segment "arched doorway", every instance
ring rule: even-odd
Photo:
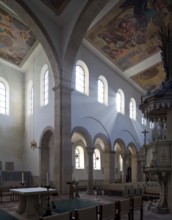
[[[48,174],[49,178],[51,186],[53,185],[54,177],[54,136],[52,131],[50,130],[48,130],[44,132],[41,139],[40,150],[40,185],[46,185],[47,183],[47,176]]]
[[[137,182],[137,168],[138,170],[137,165],[137,150],[134,144],[129,144],[128,148],[127,157],[126,164],[127,168],[126,181],[129,182]]]
[[[115,167],[115,182],[118,183],[125,183],[126,181],[126,149],[125,145],[123,141],[119,139],[120,140],[117,140],[114,146],[115,156],[115,161],[114,159]]]

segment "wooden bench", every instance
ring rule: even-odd
[[[130,220],[131,216],[131,207],[132,209],[131,205],[131,201],[128,197],[128,199],[124,199],[117,201],[117,209],[116,220],[121,220],[121,217],[124,215],[128,215],[128,220]]]
[[[119,184],[113,183],[115,184],[102,184],[104,185],[100,186],[102,191],[104,191],[104,194],[106,194],[110,196],[113,195],[111,196],[115,195],[119,195],[123,196],[124,192],[124,184]]]
[[[131,205],[131,212],[130,219],[133,220],[134,220],[134,212],[137,210],[141,211],[140,212],[140,220],[143,220],[143,197],[141,196],[136,196],[130,199]]]
[[[100,204],[99,207],[99,211],[98,209],[99,218],[97,219],[101,220],[110,219],[115,219],[116,215],[117,207],[116,208],[117,204],[115,202],[111,202],[111,203],[104,204]]]
[[[67,212],[56,214],[50,216],[40,217],[39,220],[72,220],[73,219],[72,216],[72,212],[70,211],[68,212]]]

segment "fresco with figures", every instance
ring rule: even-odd
[[[36,39],[32,32],[26,25],[22,23],[17,19],[6,12],[4,10],[0,9],[0,58],[4,59],[4,60],[19,66],[20,65],[21,65],[23,61],[26,57],[28,53],[33,46],[36,42]]]
[[[160,51],[159,48],[160,43],[159,30],[159,25],[162,20],[167,24],[169,19],[168,12],[166,6],[166,0],[129,0],[123,1],[121,0],[117,5],[96,24],[89,31],[86,37],[87,40],[109,59],[122,71],[124,71],[128,69]],[[154,4],[154,7],[151,5]]]
[[[156,90],[161,84],[163,80],[164,82],[165,76],[165,72],[163,70],[162,64],[161,62],[148,69],[143,71],[143,72],[136,74],[133,76],[131,76],[131,79],[144,90],[147,91],[152,91]]]

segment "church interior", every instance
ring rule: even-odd
[[[0,191],[6,187],[21,187],[21,190],[15,188],[10,191],[20,196],[20,202],[28,198],[27,202],[32,206],[33,201],[25,195],[24,189],[38,187],[39,195],[44,195],[41,187],[45,187],[50,194],[55,190],[58,196],[69,195],[75,188],[75,198],[78,191],[84,191],[88,195],[98,194],[103,195],[121,195],[126,198],[138,195],[148,199],[153,198],[148,205],[150,211],[159,215],[163,214],[172,213],[172,121],[172,64],[170,60],[172,53],[172,24],[171,20],[172,4],[171,0],[36,0],[0,0],[0,7],[0,153]],[[0,192],[1,203],[3,192]]]

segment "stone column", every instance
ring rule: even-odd
[[[126,183],[126,163],[127,155],[121,154],[121,156],[123,160],[123,164],[122,177],[122,183]]]
[[[109,183],[114,183],[115,179],[115,166],[114,162],[115,158],[115,152],[114,151],[110,151],[110,162],[109,164],[110,166],[109,165],[110,169],[109,167],[110,171],[109,169],[110,173]]]
[[[114,181],[114,158],[115,152],[113,151],[109,152],[105,152],[103,153],[104,157],[104,183],[113,183]]]
[[[136,155],[132,155],[131,166],[131,173],[132,171],[131,176],[132,174],[131,182],[137,182],[137,169],[138,171],[137,166],[137,156]]]
[[[72,180],[72,156],[71,135],[71,89],[67,85],[63,84],[60,83],[59,85],[54,88],[53,88],[55,96],[55,113],[54,120],[55,118],[54,131],[55,142],[54,151],[54,183],[58,190],[59,194],[63,194],[68,192],[69,188],[66,182]]]
[[[88,147],[86,148],[88,155],[88,180],[87,193],[89,194],[93,194],[93,158],[94,148],[90,147]]]

